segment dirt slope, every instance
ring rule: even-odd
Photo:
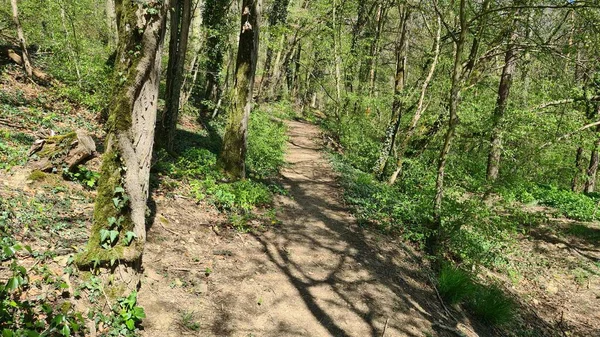
[[[193,203],[184,199],[158,199],[156,220],[149,233],[149,242],[145,256],[146,276],[140,295],[140,301],[149,316],[145,322],[144,336],[176,336],[185,335],[210,336],[374,336],[410,336],[440,336],[431,325],[435,322],[449,325],[434,293],[422,271],[424,264],[412,250],[401,243],[362,230],[357,226],[342,202],[342,192],[327,161],[319,151],[317,126],[290,121],[290,143],[286,158],[290,165],[282,173],[282,181],[290,195],[279,197],[277,201],[280,226],[261,234],[242,234],[212,230],[207,224],[220,221],[217,214],[205,214]],[[175,246],[165,247],[165,241],[179,235]]]

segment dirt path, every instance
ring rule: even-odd
[[[320,151],[318,127],[298,122],[290,122],[290,143],[286,158],[290,165],[282,173],[283,183],[290,195],[278,197],[278,217],[283,224],[275,229],[259,234],[216,233],[206,226],[216,214],[202,214],[191,202],[181,199],[169,202],[158,200],[157,223],[151,228],[145,261],[147,277],[139,297],[148,314],[145,336],[179,336],[183,334],[202,336],[334,336],[381,337],[404,336],[440,336],[432,327],[433,321],[447,324],[434,292],[423,277],[421,261],[411,250],[400,243],[364,231],[357,226],[342,202],[342,193],[328,162]],[[181,244],[165,248],[164,239],[179,234]],[[186,314],[198,325],[196,330],[183,322]]]

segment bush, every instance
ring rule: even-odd
[[[496,286],[488,286],[478,285],[474,294],[468,299],[467,305],[470,311],[477,317],[483,321],[496,325],[502,325],[511,322],[515,315],[514,308],[514,302],[504,294],[502,290]]]
[[[560,213],[562,215],[568,218],[581,221],[591,221],[598,219],[597,210],[597,205],[598,201],[587,195],[566,190],[561,190],[554,186],[542,186],[534,189],[532,193],[535,198],[539,200],[540,204],[556,208]]]
[[[437,280],[438,282],[438,289],[442,298],[451,304],[456,304],[461,302],[465,299],[472,295],[475,290],[475,287],[470,275],[464,271],[448,264],[444,264],[440,272]]]
[[[218,183],[213,177],[208,177],[203,180],[192,180],[190,183],[194,197],[198,200],[204,200],[208,195],[213,203],[218,207],[225,210],[249,212],[254,207],[267,205],[272,202],[272,192],[263,184],[249,180],[242,180],[230,184]]]
[[[276,175],[284,164],[284,156],[287,142],[286,129],[284,124],[273,120],[264,112],[258,110],[251,114],[248,133],[248,141],[247,168],[251,176],[262,178],[268,178]]]

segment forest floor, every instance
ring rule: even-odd
[[[144,336],[178,336],[185,333],[202,336],[384,336],[419,336],[436,335],[434,324],[451,325],[427,276],[427,265],[413,249],[400,242],[359,228],[341,200],[343,192],[336,182],[336,177],[319,146],[320,131],[316,126],[294,121],[288,123],[290,139],[286,159],[289,165],[281,171],[281,182],[288,192],[276,201],[278,225],[267,231],[250,234],[241,234],[232,230],[216,231],[206,224],[214,224],[218,214],[206,214],[193,202],[180,198],[168,201],[157,198],[157,217],[149,233],[145,259],[145,282],[138,298],[148,314],[144,331]],[[462,325],[458,327],[468,334],[471,329]],[[190,321],[198,323],[190,330]]]
[[[254,230],[245,232],[234,229],[229,218],[212,205],[191,199],[184,183],[174,189],[161,185],[151,193],[156,213],[149,229],[144,261],[144,276],[138,302],[147,310],[141,335],[148,336],[366,336],[455,336],[457,331],[469,336],[600,336],[600,249],[600,224],[578,222],[551,216],[548,222],[528,229],[516,238],[518,250],[508,257],[513,265],[512,274],[489,271],[485,277],[500,281],[519,303],[522,316],[521,327],[541,328],[544,333],[538,334],[487,328],[482,324],[470,320],[460,308],[444,307],[437,294],[427,260],[421,253],[403,241],[358,226],[343,201],[343,191],[321,145],[321,134],[318,126],[290,120],[287,165],[281,172],[280,182],[287,192],[276,197],[277,221],[255,225]],[[86,300],[102,303],[102,296],[93,293],[91,281],[77,280],[68,259],[88,241],[95,191],[53,173],[32,181],[27,164],[27,152],[40,128],[50,128],[60,133],[76,128],[88,129],[101,144],[102,130],[92,113],[77,105],[56,97],[55,93],[5,75],[0,82],[0,225],[6,224],[16,241],[30,246],[36,254],[18,254],[19,262],[31,272],[29,288],[22,298],[44,298],[57,305],[73,297],[73,289],[63,290],[62,279]],[[553,214],[553,209],[523,205],[524,209],[537,214]],[[199,127],[188,119],[182,126],[193,134]],[[7,265],[0,265],[0,281],[6,281]],[[101,159],[97,158],[86,165],[96,171]]]

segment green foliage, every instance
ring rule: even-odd
[[[19,264],[16,257],[16,252],[27,251],[30,255],[34,252],[28,247],[23,247],[17,244],[12,244],[11,240],[6,240],[5,236],[0,243],[0,261],[10,261],[8,281],[0,285],[0,330],[3,336],[66,336],[84,336],[83,321],[81,314],[73,311],[68,304],[60,310],[56,310],[49,301],[41,297],[35,300],[24,299],[22,295],[30,286],[28,270]]]
[[[248,141],[247,168],[251,176],[263,179],[272,177],[276,175],[284,164],[284,155],[287,141],[286,128],[282,122],[274,121],[267,113],[257,110],[252,113],[250,118],[248,134]]]
[[[109,328],[105,336],[133,337],[138,335],[139,325],[146,316],[143,308],[137,305],[137,292],[134,291],[126,297],[117,299],[117,303],[113,306],[111,315],[105,315],[101,313],[98,313],[95,319],[98,322],[103,322],[105,326]]]
[[[439,293],[445,301],[451,304],[455,304],[464,303],[472,314],[482,321],[495,325],[503,325],[511,322],[515,315],[515,308],[514,301],[510,298],[496,285],[483,285],[476,282],[473,278],[470,273],[448,264],[444,264],[441,269],[437,279]]]
[[[506,296],[502,290],[496,285],[488,286],[478,285],[473,295],[468,299],[467,306],[472,313],[478,318],[483,321],[495,325],[501,325],[509,323],[512,321],[515,315],[515,305],[513,300]]]
[[[449,264],[444,264],[437,278],[438,288],[440,294],[444,300],[451,304],[456,304],[472,296],[475,290],[474,284],[470,274]]]
[[[192,180],[190,184],[194,197],[198,200],[203,200],[209,195],[211,201],[218,207],[227,210],[248,212],[253,208],[259,206],[264,206],[270,204],[272,200],[272,193],[266,185],[250,180],[243,180],[230,183],[218,183],[217,180],[211,177],[201,180]]]
[[[556,208],[560,214],[574,220],[585,221],[592,221],[599,218],[600,214],[598,211],[598,203],[600,199],[595,199],[587,195],[566,190],[561,190],[554,186],[541,186],[534,189],[532,193],[534,197],[538,200],[540,204]]]
[[[81,165],[76,168],[74,172],[71,172],[66,169],[63,172],[63,176],[67,179],[77,181],[85,187],[91,189],[95,188],[97,185],[100,177],[100,173],[91,170]]]
[[[200,323],[195,320],[195,313],[193,312],[186,311],[181,313],[179,324],[183,327],[188,330],[194,331],[198,331],[201,327]]]

